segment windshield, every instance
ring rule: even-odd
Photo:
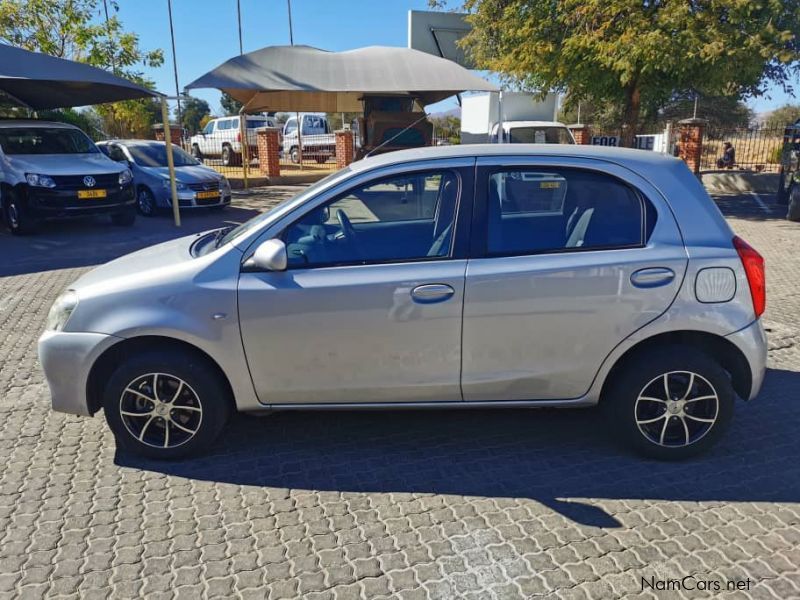
[[[258,128],[265,127],[267,124],[266,120],[250,119],[246,121],[248,129],[249,128]]]
[[[563,127],[515,127],[510,129],[509,135],[511,143],[537,143],[560,144],[573,144],[574,142],[567,129]]]
[[[53,155],[97,153],[98,149],[86,134],[77,129],[56,127],[18,127],[4,128],[0,127],[0,147],[6,155]]]
[[[257,227],[266,220],[279,209],[283,208],[288,202],[292,202],[313,196],[318,190],[324,187],[332,180],[340,177],[350,170],[348,166],[347,168],[333,173],[313,184],[286,202],[281,203],[261,214],[237,226],[229,231],[219,238],[215,246],[218,247],[227,243],[233,240],[239,236]]]
[[[137,165],[147,167],[164,167],[168,166],[167,162],[166,147],[164,143],[154,144],[138,144],[126,146],[134,161]],[[175,167],[198,165],[201,163],[195,159],[176,145],[173,145],[173,158]]]

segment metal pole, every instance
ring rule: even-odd
[[[116,76],[117,72],[117,68],[115,62],[114,51],[114,47],[113,40],[111,36],[111,29],[110,27],[107,0],[103,0],[103,3],[105,15],[105,20],[107,32],[108,40],[109,59],[112,67],[112,71]]]
[[[242,106],[239,112],[239,119],[240,135],[242,147],[242,158],[243,180],[244,189],[249,189],[248,182],[249,150],[249,141],[247,136],[246,117],[245,108],[246,110],[246,104]]]
[[[240,51],[240,55],[243,54],[242,33],[241,19],[241,15],[240,0],[237,0],[237,7],[238,29],[239,43]]]
[[[169,123],[169,111],[166,96],[161,96],[161,106],[165,140],[167,161],[169,173],[172,205],[174,221],[177,228],[181,226],[179,202],[177,192],[175,169],[172,148],[171,131]]]
[[[293,37],[292,14],[291,11],[291,0],[287,0],[288,14],[289,35],[290,39],[290,45],[294,46]]]
[[[171,43],[173,59],[173,67],[175,84],[177,107],[177,121],[180,127],[183,128],[180,95],[178,72],[176,55],[175,40],[173,25],[172,9],[171,4],[171,0],[167,0],[168,6],[169,25],[170,29]]]
[[[298,153],[299,169],[303,171],[303,161],[302,138],[302,120],[299,112],[296,112],[298,147]],[[288,18],[290,45],[294,46],[293,37],[292,13],[291,10],[291,0],[287,0]]]

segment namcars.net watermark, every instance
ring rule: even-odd
[[[749,591],[755,582],[749,578],[742,580],[728,580],[712,578],[706,578],[696,575],[688,575],[679,579],[667,578],[669,579],[660,579],[654,576],[647,578],[641,576],[641,590],[670,591],[699,591],[718,592]]]

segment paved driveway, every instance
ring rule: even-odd
[[[708,456],[683,464],[663,464],[630,457],[610,443],[596,411],[501,411],[279,414],[263,418],[237,416],[209,456],[183,464],[150,462],[118,453],[102,418],[84,419],[52,413],[34,346],[54,297],[90,265],[176,234],[168,220],[140,220],[132,230],[73,223],[50,228],[38,237],[16,239],[0,233],[0,502],[0,597],[46,597],[458,598],[754,597],[787,599],[800,597],[800,285],[800,225],[784,222],[767,198],[745,196],[719,198],[735,229],[767,256],[769,275],[770,372],[759,401],[740,405],[729,436]],[[227,213],[187,216],[185,231],[200,231],[221,220],[239,220],[292,190],[274,190],[239,198]],[[654,591],[688,575],[685,584],[712,590]]]

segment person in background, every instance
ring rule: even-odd
[[[718,158],[717,163],[717,167],[721,169],[725,168],[732,169],[735,164],[735,149],[729,140],[723,143],[723,153],[722,157]]]

